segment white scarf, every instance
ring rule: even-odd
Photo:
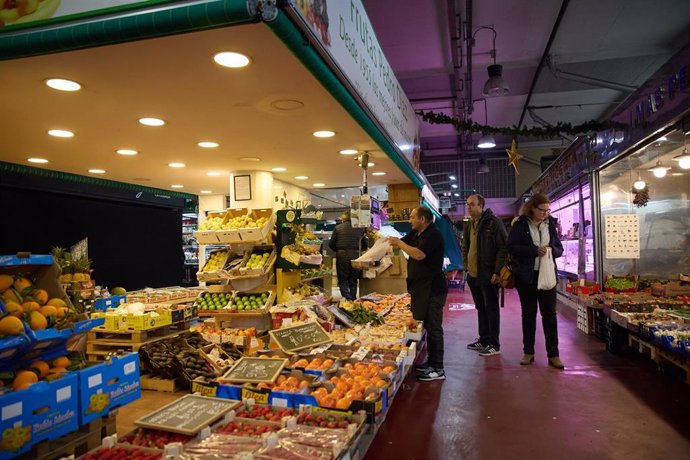
[[[528,224],[530,232],[534,245],[538,247],[548,246],[550,242],[549,227],[548,220],[543,221],[537,225],[532,219],[528,218]],[[539,261],[540,257],[535,257],[534,270],[539,270]]]

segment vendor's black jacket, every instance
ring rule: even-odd
[[[506,239],[507,235],[505,227],[500,219],[494,215],[491,209],[485,209],[479,219],[477,226],[477,263],[478,269],[477,278],[480,283],[489,283],[493,274],[500,274],[501,269],[505,263],[506,249]],[[462,247],[462,252],[463,262],[467,267],[467,261],[469,252],[471,221],[466,221],[464,228],[464,233]]]
[[[445,285],[445,278],[443,274],[444,242],[442,234],[432,222],[420,235],[415,229],[400,239],[407,244],[419,249],[425,254],[425,258],[421,260],[416,260],[411,257],[408,260],[408,279],[410,282],[425,281],[434,281],[434,286],[438,283]]]
[[[538,257],[538,247],[534,244],[529,227],[528,217],[520,215],[514,223],[509,234],[507,242],[507,248],[512,257],[512,269],[517,283],[528,284],[533,283],[535,259]],[[562,256],[564,250],[561,242],[559,238],[555,218],[549,216],[548,221],[551,252],[554,259]]]

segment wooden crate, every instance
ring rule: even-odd
[[[86,453],[91,450],[100,446],[102,438],[112,435],[116,432],[116,421],[117,409],[105,416],[94,420],[87,424],[80,427],[77,431],[53,440],[42,441],[34,446],[31,451],[17,458],[19,459],[44,460],[58,459],[73,455],[77,457]]]
[[[175,379],[166,379],[161,377],[155,376],[148,374],[142,374],[140,378],[141,390],[149,390],[174,393],[180,388],[179,387]]]
[[[109,354],[115,353],[121,350],[125,352],[137,352],[143,346],[163,339],[172,338],[189,329],[190,321],[183,321],[174,325],[161,327],[154,330],[140,331],[100,331],[96,330],[88,333],[86,351],[87,359],[91,361],[104,361]],[[177,324],[177,328],[173,327]]]
[[[641,339],[637,336],[631,333],[629,336],[629,346],[632,348],[636,348],[641,354],[645,354],[649,353],[650,358],[658,365],[660,369],[664,366],[671,365],[681,369],[685,372],[686,378],[686,383],[690,385],[690,363],[686,362],[685,359],[658,346],[645,341]]]

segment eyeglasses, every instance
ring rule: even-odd
[[[550,213],[550,209],[546,208],[548,209],[544,209],[542,208],[536,207],[535,209],[541,212],[546,213]]]

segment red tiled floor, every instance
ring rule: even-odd
[[[366,460],[397,459],[533,459],[537,460],[560,459],[690,459],[690,388],[681,377],[660,374],[649,358],[633,353],[614,355],[606,351],[604,343],[577,330],[575,311],[562,305],[559,309],[560,354],[567,370],[559,371],[547,366],[540,320],[537,327],[536,362],[530,366],[519,366],[522,349],[520,310],[516,292],[508,290],[501,320],[501,355],[484,358],[464,347],[477,336],[476,310],[448,311],[449,303],[472,303],[470,293],[455,289],[450,292],[444,316],[446,382],[418,383],[410,374],[396,397],[384,423],[367,452]]]

